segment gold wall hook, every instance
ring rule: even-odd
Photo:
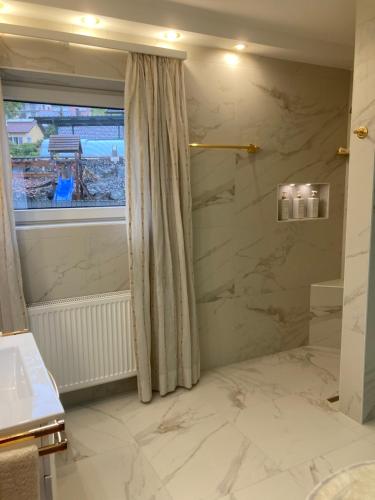
[[[348,148],[344,147],[339,147],[337,150],[336,154],[340,156],[349,156],[350,152],[350,150]]]
[[[369,132],[367,127],[366,126],[363,126],[356,128],[353,133],[356,134],[359,139],[363,139],[367,137]]]

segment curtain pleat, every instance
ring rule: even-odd
[[[12,184],[12,169],[9,151],[1,83],[0,79],[0,331],[10,331],[19,330],[27,327],[27,317],[23,291],[19,255],[15,227],[13,207]]]
[[[187,116],[182,60],[133,53],[128,55],[125,81],[126,173],[129,251],[133,330],[137,364],[138,385],[140,400],[147,403],[152,397],[152,390],[158,390],[162,396],[174,390],[179,386],[190,388],[198,381],[200,374],[200,361],[192,260],[192,216]]]

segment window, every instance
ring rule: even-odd
[[[9,99],[4,102],[12,165],[13,198],[17,221],[45,221],[100,218],[107,218],[109,208],[119,207],[123,219],[125,200],[124,140],[124,113],[122,109],[115,108],[82,106],[41,102],[29,102]]]
[[[23,140],[23,138],[18,136],[9,136],[9,140],[14,144],[22,144]]]

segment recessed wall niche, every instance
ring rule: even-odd
[[[329,213],[329,195],[330,185],[327,183],[291,183],[289,184],[279,184],[277,190],[277,220],[280,222],[298,222],[310,220],[321,220],[328,219]]]

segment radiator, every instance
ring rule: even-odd
[[[46,365],[56,380],[60,392],[62,393],[129,377],[136,375],[136,367],[132,337],[130,307],[130,292],[125,291],[31,304],[28,308],[30,329],[33,333],[42,356]]]

